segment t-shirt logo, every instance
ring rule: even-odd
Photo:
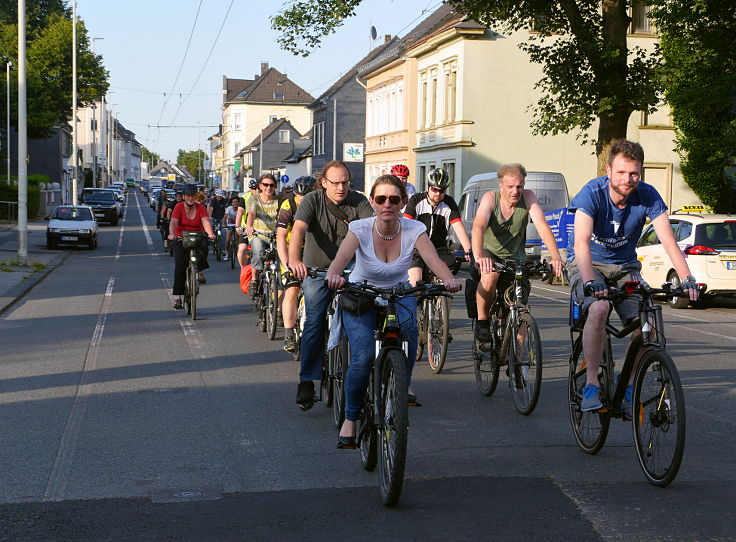
[[[611,223],[614,227],[614,232],[618,233],[621,225],[621,223],[614,220],[612,220]]]

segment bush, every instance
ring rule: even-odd
[[[40,203],[40,190],[38,186],[38,182],[48,182],[48,177],[41,175],[37,175],[38,179],[34,179],[34,184],[29,183],[27,190],[27,199],[28,203],[27,207],[28,217],[33,218],[38,214]],[[9,187],[5,182],[0,185],[0,201],[7,201],[18,202],[18,192],[17,187],[12,183]],[[0,204],[0,219],[10,219],[9,206]],[[14,218],[17,220],[17,214]]]

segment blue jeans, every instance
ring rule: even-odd
[[[300,349],[300,381],[321,380],[322,364],[325,346],[325,331],[327,311],[332,299],[333,291],[327,287],[323,277],[314,278],[307,276],[302,283],[306,314],[306,319],[302,333]]]
[[[362,407],[363,399],[369,380],[375,358],[375,342],[374,333],[376,321],[376,310],[372,310],[357,316],[343,312],[343,325],[349,341],[351,353],[350,363],[345,380],[346,403],[345,410],[346,420],[355,421]],[[418,345],[418,331],[416,317],[416,296],[410,295],[398,300],[398,317],[402,330],[406,335],[408,342],[408,377],[410,382]]]

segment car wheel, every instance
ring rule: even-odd
[[[688,298],[673,297],[669,302],[670,306],[675,309],[683,309],[688,307],[690,302]],[[673,271],[668,276],[668,282],[672,283],[673,287],[676,288],[680,286],[681,282],[677,273]]]

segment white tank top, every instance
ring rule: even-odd
[[[387,263],[376,257],[374,247],[372,231],[377,217],[371,217],[350,222],[349,228],[357,237],[359,241],[354,268],[349,279],[352,283],[360,283],[367,279],[369,284],[379,287],[391,287],[408,280],[408,270],[411,263],[415,242],[421,234],[427,232],[424,224],[415,220],[400,218],[402,228],[400,233],[401,253],[395,260]]]

